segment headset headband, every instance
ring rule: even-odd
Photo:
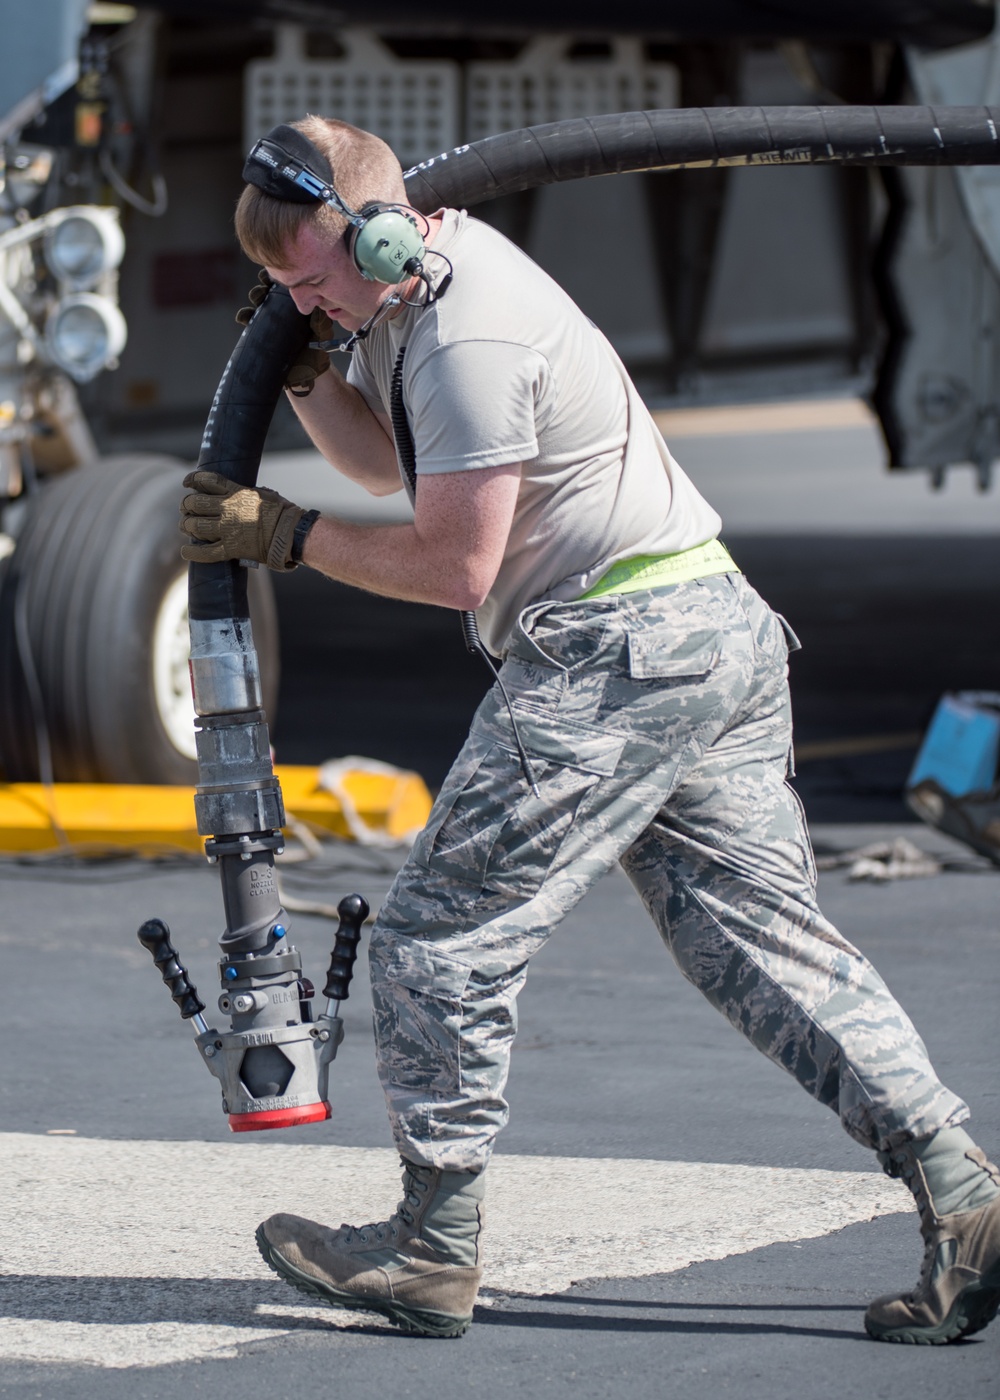
[[[334,172],[323,153],[300,132],[292,126],[282,124],[273,128],[255,144],[247,156],[242,173],[243,179],[272,197],[283,201],[304,204],[328,203],[355,224],[362,222],[358,213],[347,205],[334,187]]]

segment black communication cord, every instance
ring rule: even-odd
[[[390,397],[390,417],[397,454],[415,498],[417,485],[415,448],[403,400],[403,370],[406,346],[399,349],[392,375]],[[459,616],[463,639],[470,654],[477,654],[483,659],[499,687],[507,708],[523,773],[531,790],[536,797],[541,796],[529,759],[522,742],[510,698],[498,671],[480,637],[475,611],[461,609]]]
[[[427,307],[443,297],[451,284],[454,274],[454,267],[450,259],[444,254],[431,247],[425,249],[424,256],[435,256],[447,264],[448,270],[435,289],[422,263],[418,264],[412,274],[421,280],[426,289],[426,295],[423,301],[418,302],[400,298],[403,304],[419,308]]]

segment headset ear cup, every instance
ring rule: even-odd
[[[411,263],[422,261],[425,250],[424,240],[414,220],[398,207],[375,205],[361,211],[362,224],[354,229],[350,245],[351,254],[356,267],[366,279],[393,285],[403,280]]]
[[[348,252],[352,262],[365,280],[374,280],[370,274],[361,265],[358,260],[357,251],[358,234],[362,229],[356,225],[349,225],[346,236]]]

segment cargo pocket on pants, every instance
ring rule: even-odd
[[[539,790],[537,798],[527,786],[515,747],[497,741],[488,747],[418,857],[426,867],[457,881],[518,900],[527,900],[540,889],[571,829],[582,801],[604,776],[613,775],[624,747],[625,737],[582,724],[558,719],[523,704],[515,704],[518,729]]]
[[[472,972],[471,966],[417,939],[394,938],[380,958],[379,976],[373,975],[373,998],[378,1037],[390,1084],[403,1088],[429,1090],[447,1094],[457,1093],[461,1085],[461,1052],[462,997]]]

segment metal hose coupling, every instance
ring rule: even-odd
[[[313,1014],[314,986],[302,973],[302,961],[281,923],[268,929],[270,949],[223,957],[219,964],[223,989],[218,1001],[219,1010],[230,1018],[231,1028],[221,1031],[209,1025],[203,1014],[205,1007],[171,944],[169,927],[158,919],[146,921],[138,932],[139,941],[151,954],[183,1018],[193,1020],[197,1046],[209,1071],[221,1082],[223,1110],[234,1133],[285,1127],[329,1119],[328,1070],[345,1035],[339,1005],[347,998],[362,927],[370,908],[359,894],[342,899],[337,909],[340,919],[324,991],[326,1006],[320,1014]]]

